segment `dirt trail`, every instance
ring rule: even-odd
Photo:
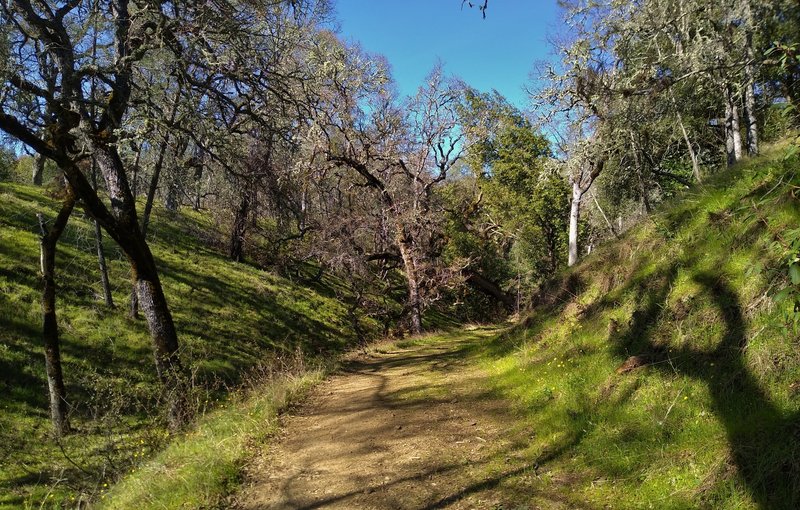
[[[485,374],[464,362],[464,349],[492,331],[479,330],[428,345],[378,349],[347,364],[344,370],[318,387],[304,404],[283,418],[283,431],[248,469],[249,483],[237,499],[237,506],[244,509],[299,509],[332,508],[353,509],[528,508],[528,503],[520,500],[519,484],[528,476],[523,461],[511,452],[516,451],[507,430],[513,421],[505,404],[487,395],[479,383]],[[508,491],[504,486],[509,476],[514,478],[514,490]]]

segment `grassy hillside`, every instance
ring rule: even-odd
[[[72,506],[77,500],[103,499],[105,488],[174,441],[163,428],[161,417],[154,413],[159,393],[146,324],[126,318],[130,285],[128,263],[110,241],[106,246],[117,309],[109,310],[102,305],[92,226],[77,209],[61,241],[57,259],[58,311],[71,422],[76,431],[59,444],[50,439],[43,352],[40,336],[37,212],[54,219],[59,204],[38,188],[0,182],[0,428],[0,508]],[[344,305],[335,299],[335,281],[311,289],[243,264],[233,264],[207,246],[214,228],[206,216],[186,210],[174,215],[158,211],[151,224],[151,241],[182,344],[182,356],[194,380],[193,406],[200,416],[207,415],[188,435],[201,436],[213,428],[215,440],[239,442],[258,437],[251,422],[270,418],[281,404],[315,377],[302,375],[308,359],[342,349],[354,341]],[[274,388],[248,400],[238,397],[246,416],[229,416],[220,423],[213,410],[224,407],[228,388],[263,380],[272,381]],[[247,452],[195,447],[197,452],[212,457],[221,472],[205,471],[205,482],[216,488],[235,479],[237,462]],[[171,456],[178,477],[190,476],[176,470],[183,457]],[[288,379],[275,373],[292,372]]]
[[[529,466],[505,481],[535,498],[536,494],[559,494],[573,506],[595,508],[798,508],[800,504],[800,339],[784,320],[787,304],[777,304],[772,295],[789,283],[785,237],[800,221],[800,167],[796,158],[784,162],[785,147],[772,147],[767,155],[722,173],[646,220],[618,241],[600,248],[544,291],[539,308],[522,323],[480,349],[480,359],[491,374],[493,389],[513,402],[530,442],[520,445]]]

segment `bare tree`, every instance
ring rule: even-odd
[[[390,89],[380,84],[386,82],[379,64],[364,55],[339,47],[343,70],[328,74],[328,92],[319,106],[317,122],[320,126],[325,157],[330,163],[354,172],[361,180],[359,186],[373,190],[380,205],[380,231],[384,232],[383,240],[388,244],[377,253],[364,253],[375,261],[399,260],[406,283],[406,307],[412,332],[421,334],[423,310],[436,298],[445,274],[460,275],[460,271],[441,271],[436,265],[436,256],[441,247],[441,230],[437,224],[441,221],[434,189],[445,180],[463,152],[463,138],[458,126],[456,108],[460,91],[448,85],[440,68],[434,69],[417,95],[405,105],[397,105]]]
[[[131,107],[140,104],[150,91],[139,86],[142,75],[174,71],[188,84],[192,94],[205,94],[225,112],[245,112],[250,119],[258,119],[260,106],[267,98],[263,94],[278,87],[271,68],[260,68],[260,54],[268,48],[268,41],[281,38],[269,30],[271,20],[293,19],[281,14],[286,2],[274,0],[259,7],[231,2],[208,4],[177,2],[167,4],[145,0],[113,0],[96,5],[90,1],[34,2],[27,0],[2,0],[3,24],[8,28],[9,59],[4,69],[5,89],[0,99],[0,128],[61,168],[75,195],[85,209],[121,248],[129,259],[138,300],[150,329],[157,372],[169,397],[169,421],[176,426],[182,421],[183,409],[177,335],[155,262],[138,217],[136,204],[120,148],[126,132]],[[78,163],[90,157],[97,163],[108,203],[93,186]],[[30,96],[51,115],[30,115]],[[104,50],[92,54],[92,42],[99,31]],[[289,2],[296,9],[306,9],[310,3]],[[230,117],[219,116],[221,127],[235,129],[225,124]],[[214,30],[209,29],[208,19],[215,19]]]

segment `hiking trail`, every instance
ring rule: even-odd
[[[513,452],[521,447],[507,434],[514,419],[505,402],[492,397],[481,380],[487,376],[466,361],[465,352],[495,330],[479,328],[433,342],[406,342],[377,348],[346,363],[343,369],[313,390],[305,402],[283,416],[281,431],[247,469],[249,480],[235,502],[240,509],[313,509],[317,508],[366,509],[506,508],[528,508],[528,502],[520,501],[519,484],[533,474]],[[513,476],[516,490],[506,492],[503,481]]]

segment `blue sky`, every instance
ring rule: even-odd
[[[461,8],[461,0],[336,0],[335,6],[342,36],[347,40],[358,41],[367,52],[385,54],[390,64],[401,95],[412,95],[438,59],[443,62],[447,73],[459,76],[469,84],[483,91],[496,89],[518,107],[525,109],[529,100],[523,89],[535,62],[551,58],[551,50],[547,42],[547,35],[557,29],[558,11],[555,0],[490,0],[486,18],[482,18],[477,9]]]

